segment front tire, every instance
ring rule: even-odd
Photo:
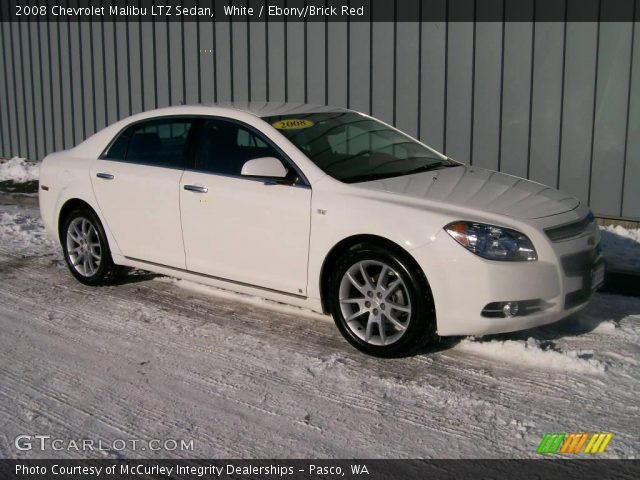
[[[338,328],[347,341],[364,353],[379,357],[399,357],[409,355],[418,348],[424,346],[435,338],[435,308],[428,283],[422,272],[403,253],[372,245],[359,244],[353,247],[339,259],[329,285],[330,305],[331,313]]]
[[[93,286],[111,283],[117,276],[118,268],[113,262],[107,239],[102,225],[96,214],[88,208],[81,207],[73,210],[66,216],[61,226],[60,237],[65,260],[70,271],[77,280],[84,284]]]

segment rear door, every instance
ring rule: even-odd
[[[180,196],[187,269],[224,279],[296,295],[306,295],[310,218],[311,190],[306,184],[280,184],[267,178],[241,177],[241,168],[247,160],[263,157],[277,157],[288,169],[293,167],[284,156],[258,132],[249,126],[225,119],[210,119],[203,123],[194,150],[194,167],[186,169],[181,181]]]
[[[166,117],[141,122],[127,128],[112,144],[102,158],[96,161],[90,171],[94,190],[101,211],[122,253],[127,257],[179,268],[186,268],[180,220],[179,187],[194,119],[181,117]]]

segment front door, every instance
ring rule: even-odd
[[[266,179],[249,179],[240,175],[243,163],[248,160],[261,157],[275,157],[287,164],[275,148],[251,128],[235,122],[218,119],[204,121],[194,152],[194,168],[185,170],[180,183],[180,196],[182,227],[185,246],[187,269],[227,280],[297,295],[306,295],[307,271],[310,222],[311,189],[307,186],[277,184]]]

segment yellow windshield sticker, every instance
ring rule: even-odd
[[[280,130],[288,130],[308,128],[314,125],[313,121],[301,119],[287,119],[281,120],[276,122],[272,124],[273,127]]]

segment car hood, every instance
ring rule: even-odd
[[[473,208],[516,218],[531,219],[540,218],[563,213],[577,208],[580,203],[578,199],[555,189],[538,183],[510,175],[474,167],[461,166],[445,168],[416,174],[354,184],[352,186],[398,194],[415,199],[439,202],[448,205]]]

